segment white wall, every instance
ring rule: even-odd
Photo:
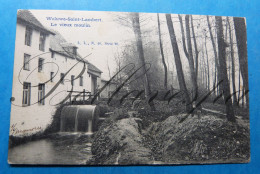
[[[27,130],[26,133],[20,133],[16,134],[10,130],[10,135],[19,136],[23,136],[33,134],[37,132],[42,131],[51,123],[52,116],[57,108],[53,105],[58,103],[64,99],[68,93],[67,90],[71,90],[71,75],[78,76],[83,67],[83,63],[81,62],[76,65],[68,74],[65,78],[69,80],[64,82],[64,84],[60,84],[56,90],[47,98],[45,100],[45,105],[40,105],[37,103],[38,99],[38,84],[46,82],[50,79],[50,72],[57,73],[53,81],[45,84],[45,96],[50,91],[59,80],[61,73],[66,73],[71,67],[77,63],[77,60],[69,58],[65,58],[65,56],[56,53],[52,59],[51,57],[51,53],[43,54],[45,52],[39,51],[39,42],[40,32],[33,29],[31,46],[24,45],[25,37],[25,26],[18,23],[16,31],[15,55],[13,77],[13,86],[12,95],[15,99],[13,102],[11,109],[11,127],[15,124],[15,128],[20,131]],[[82,91],[85,89],[91,92],[91,76],[86,70],[83,75],[83,86],[79,86],[79,78],[74,81],[74,91]],[[27,82],[31,83],[31,105],[27,107],[22,107],[23,87],[23,82]],[[30,71],[23,70],[24,57],[24,53],[31,55],[30,67]],[[44,60],[43,71],[38,73],[38,59],[43,58]],[[45,53],[49,51],[50,35],[46,36]]]

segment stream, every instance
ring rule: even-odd
[[[9,163],[20,164],[40,164],[44,165],[48,164],[55,165],[84,165],[92,156],[91,151],[92,139],[90,134],[84,133],[68,133],[62,132],[64,133],[58,133],[50,135],[46,138],[28,142],[14,147],[10,148],[8,154],[8,159]]]

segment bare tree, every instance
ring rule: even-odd
[[[212,45],[214,53],[215,61],[215,75],[213,83],[215,87],[216,83],[217,85],[216,80],[220,81],[219,80],[218,74],[219,70],[219,66],[218,57],[217,53],[216,44],[214,40],[213,33],[212,35],[212,30],[209,19],[209,16],[207,16],[207,20],[210,36]],[[219,87],[220,85],[220,89],[222,85],[220,83]],[[216,88],[217,92],[218,94],[218,88]]]
[[[238,68],[240,69],[238,70],[239,76],[239,80],[238,87],[239,85],[238,96],[237,105],[240,106],[239,104],[240,102],[239,98],[240,100],[240,96],[241,86],[240,88],[241,84],[241,73],[240,66]]]
[[[185,93],[184,94],[186,105],[186,111],[189,112],[191,111],[190,99],[186,85],[183,72],[182,65],[180,57],[179,49],[178,46],[174,29],[172,19],[170,14],[166,14],[166,19],[169,33],[172,47],[175,60],[175,64],[176,66],[178,79],[180,90],[181,90]]]
[[[159,39],[160,49],[161,54],[162,58],[162,61],[164,69],[164,87],[166,91],[167,89],[167,66],[165,60],[164,54],[162,41],[161,37],[161,33],[160,20],[158,12],[157,14],[158,30]]]
[[[107,66],[109,74],[109,78],[111,79],[111,72],[110,67],[108,62],[108,58],[106,64],[107,62]]]
[[[114,60],[116,64],[117,70],[118,73],[120,71],[122,67],[122,63],[121,56],[118,50],[117,48],[117,50],[114,54]],[[117,77],[116,76],[117,79],[117,81],[120,85],[122,82],[122,73],[119,73]],[[122,55],[125,54],[125,50],[124,52],[123,50]]]
[[[144,75],[143,79],[145,88],[145,94],[147,101],[148,101],[151,96],[151,92],[149,80],[147,74],[146,65],[144,55],[143,45],[142,42],[142,38],[140,26],[139,17],[139,13],[132,13],[132,23],[135,36],[136,42],[137,51],[139,55],[139,58],[142,66],[142,70]],[[156,110],[153,101],[149,102],[148,102],[151,108],[151,110],[155,111]]]
[[[248,71],[247,52],[247,43],[246,28],[245,19],[243,18],[233,17],[235,29],[237,44],[238,50],[239,62],[241,73],[243,81],[243,87],[245,88],[246,104],[247,108],[249,108],[249,98],[248,94],[247,94],[249,90],[248,83]],[[244,93],[244,90],[243,91]]]
[[[201,53],[202,57],[201,55],[202,63],[201,61],[202,65],[202,68],[201,68],[203,80],[203,85],[205,85],[205,89],[207,90],[208,88],[208,84],[207,71],[207,67],[205,59],[204,47],[202,47],[202,55]]]
[[[196,35],[195,34],[193,22],[193,18],[191,14],[191,25],[193,38],[195,53],[195,72],[196,78],[197,80],[198,72],[198,60],[199,52],[197,46]]]
[[[208,75],[207,79],[208,77],[207,84],[208,88],[207,88],[209,92],[210,88],[210,73],[209,64],[209,60],[207,59],[209,59],[208,55],[207,46],[207,39],[205,35],[205,43],[204,41],[205,49],[207,64],[207,77]]]
[[[193,101],[196,101],[198,96],[198,88],[196,75],[194,67],[194,62],[192,48],[191,37],[189,21],[190,16],[188,15],[185,16],[185,21],[187,40],[188,47],[188,51],[187,52],[185,37],[184,29],[181,15],[178,15],[179,17],[181,28],[182,35],[183,47],[184,51],[189,63],[190,72],[193,89],[193,93],[194,91],[195,95],[193,95]]]
[[[138,56],[134,55],[134,56],[138,57],[139,62],[140,60],[142,75],[143,73],[143,78],[142,80],[145,92],[145,97],[150,106],[151,110],[155,110],[155,106],[153,101],[148,102],[151,96],[151,92],[150,81],[148,77],[144,53],[143,42],[142,38],[142,34],[151,32],[149,31],[145,31],[141,32],[140,22],[141,23],[148,22],[150,17],[146,18],[147,19],[140,20],[139,13],[125,13],[121,15],[115,15],[114,18],[116,22],[120,23],[120,25],[127,27],[129,30],[134,32],[135,38],[136,49]]]
[[[235,77],[235,65],[234,61],[235,63],[234,57],[233,38],[232,31],[229,19],[227,16],[227,21],[229,28],[229,33],[230,47],[230,51],[232,66],[231,64],[232,68],[232,82],[233,94],[234,92],[233,97],[233,103],[237,105],[237,97],[235,91],[236,93]]]
[[[220,77],[223,81],[223,86],[222,84],[224,97],[225,103],[226,108],[227,120],[231,122],[235,122],[236,121],[232,104],[232,102],[229,97],[230,95],[230,87],[227,75],[226,57],[226,53],[225,48],[226,50],[226,45],[224,40],[223,31],[222,17],[216,15],[215,20],[216,18],[217,36],[218,45],[219,61],[220,69],[219,73]]]

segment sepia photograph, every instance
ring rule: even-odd
[[[12,165],[85,165],[89,166],[120,165],[173,165],[229,163],[250,163],[249,93],[246,18],[240,17],[175,14],[151,13],[50,10],[18,10],[17,15],[11,106],[8,157],[8,163]]]

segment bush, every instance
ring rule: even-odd
[[[63,103],[65,104],[62,104],[58,106],[54,115],[50,124],[48,125],[43,134],[46,135],[59,132],[60,130],[61,112],[63,108],[63,107],[68,105],[68,103]]]

